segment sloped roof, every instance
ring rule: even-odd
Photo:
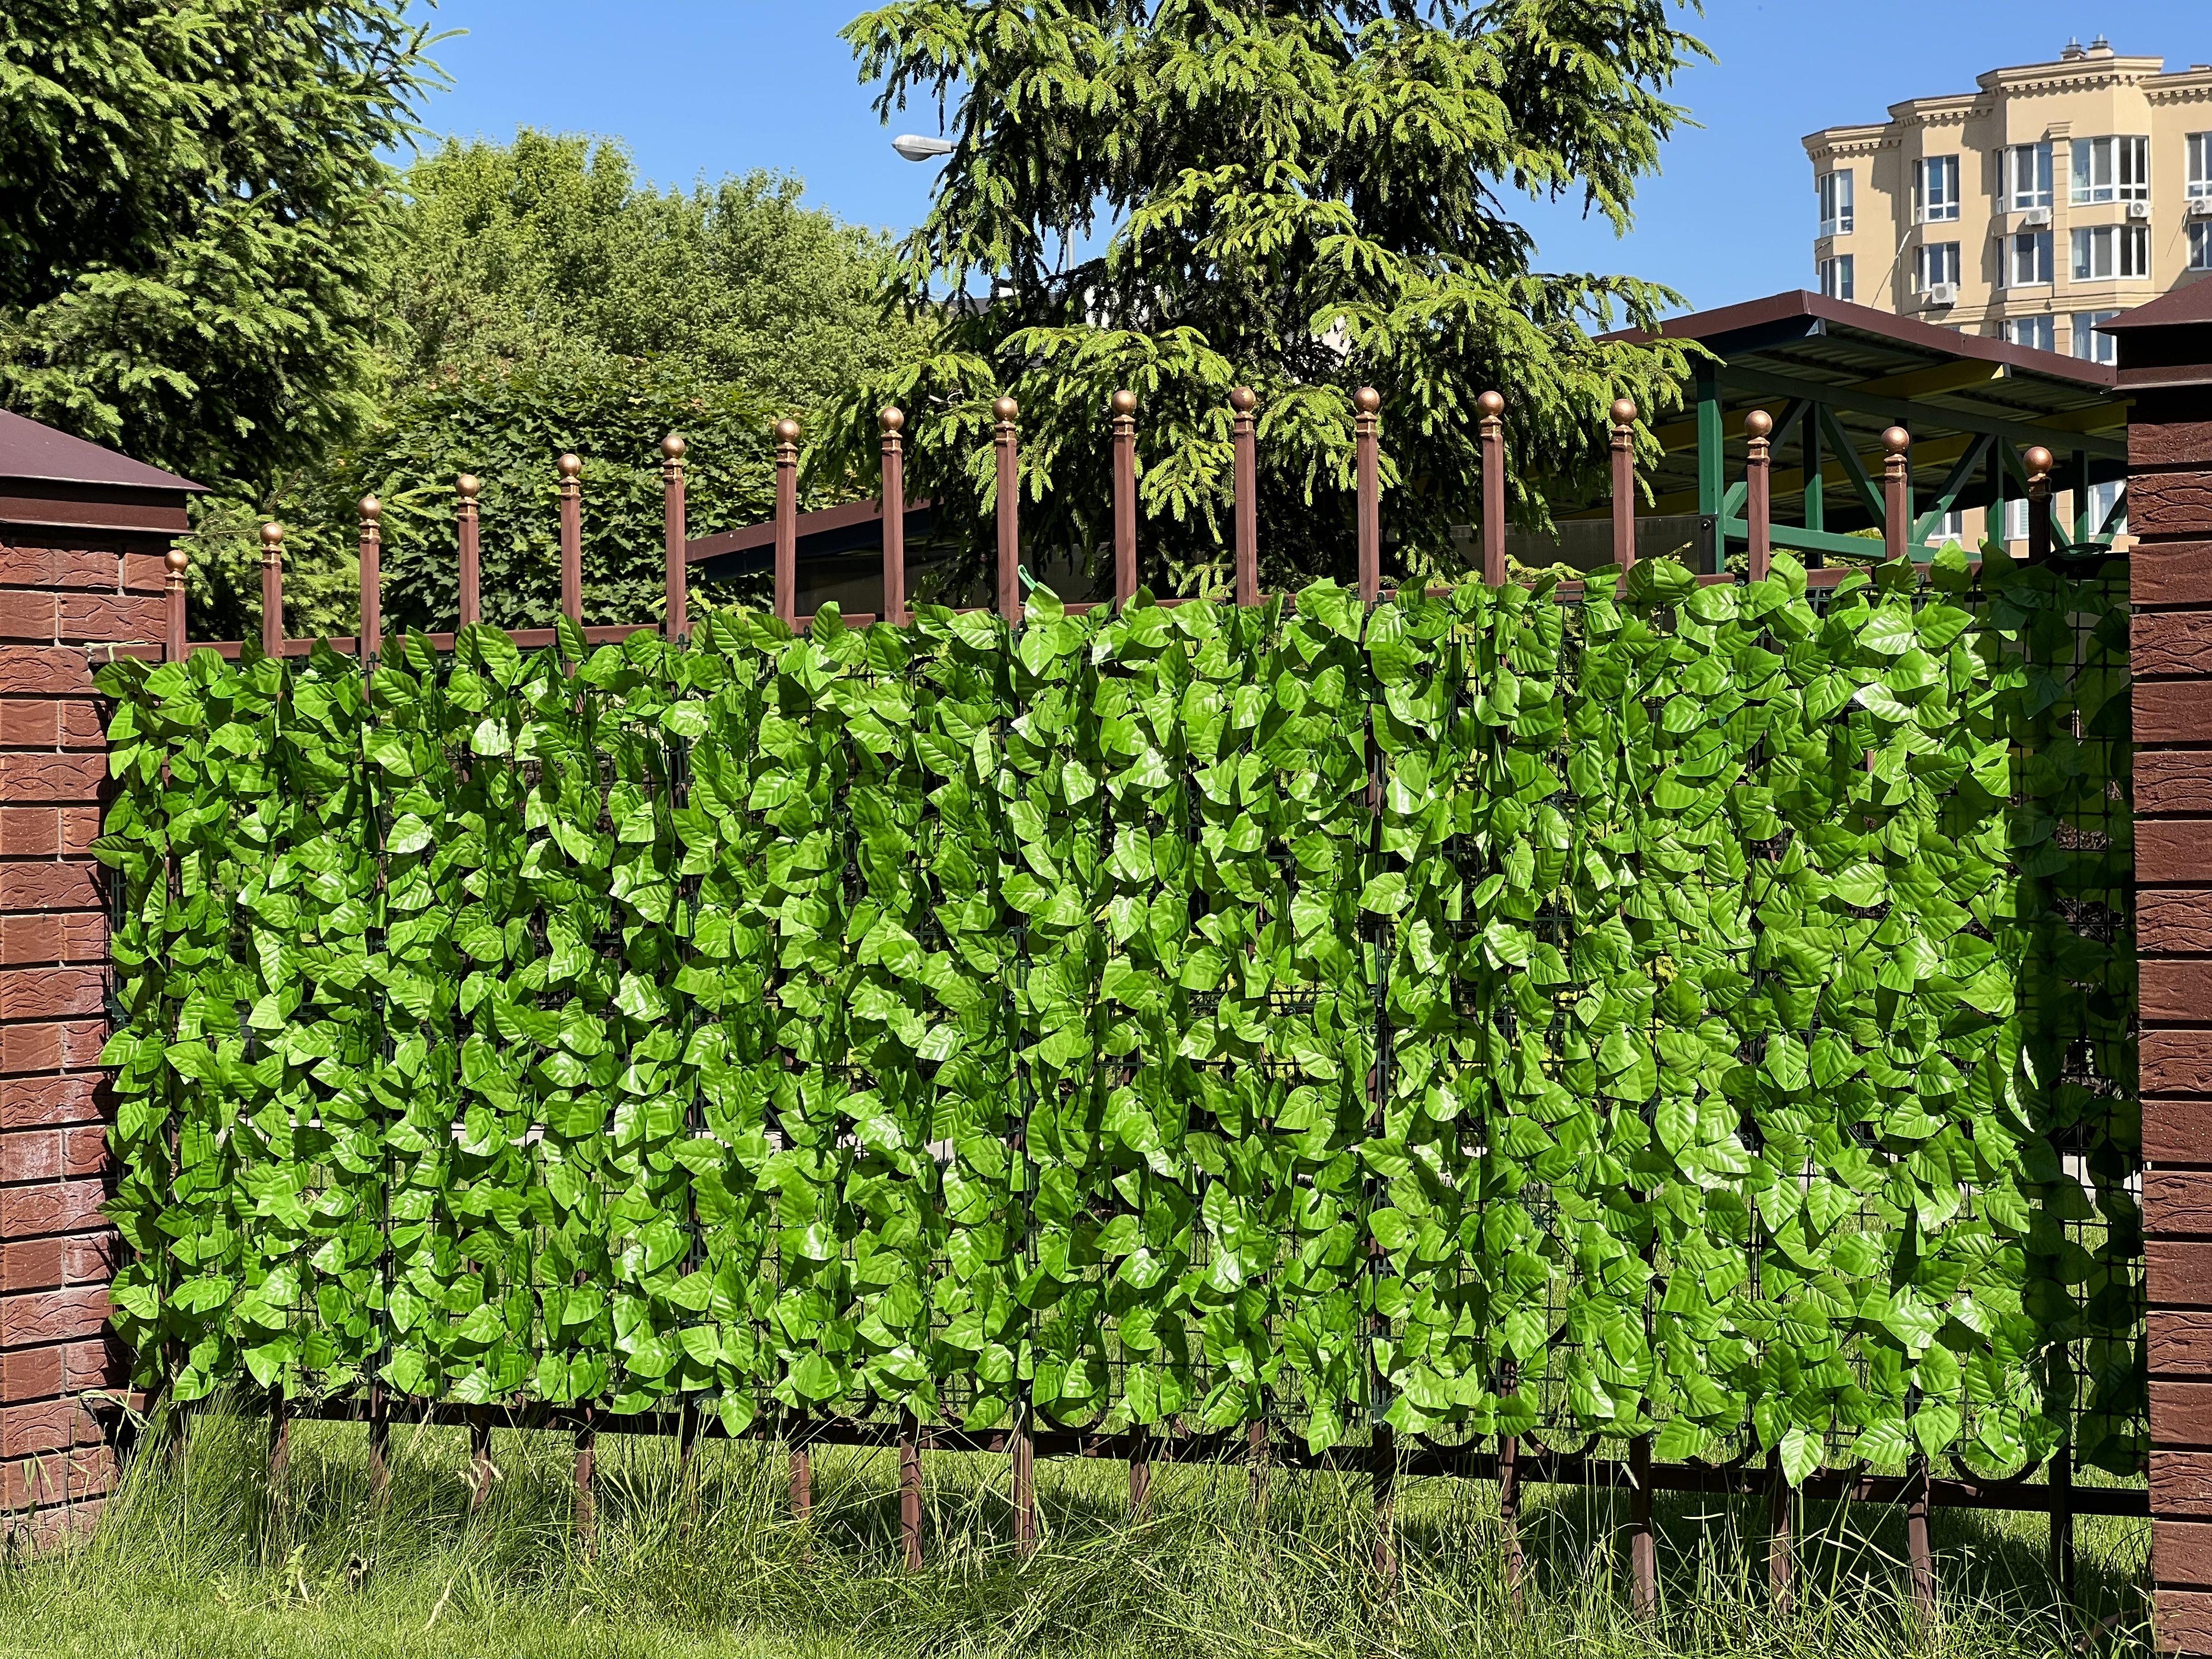
[[[2212,323],[2212,279],[2199,279],[2126,312],[2099,326],[2099,332],[2115,334],[2150,328]]]
[[[204,486],[13,412],[0,410],[0,479],[115,488],[202,493]]]

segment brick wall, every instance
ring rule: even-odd
[[[98,832],[106,767],[101,722],[90,675],[107,647],[158,643],[162,635],[164,574],[158,543],[0,526],[0,1506],[10,1526],[43,1533],[82,1523],[94,1513],[116,1467],[107,1440],[116,1413],[81,1398],[87,1389],[120,1389],[125,1374],[104,1331],[115,1243],[99,1207],[106,1198],[105,1092],[95,1063],[106,1034],[104,1007],[106,933],[98,867],[86,850]]]
[[[2178,1652],[2212,1656],[2212,324],[2203,325],[2201,353],[2176,329],[2122,337],[2122,385],[2140,387],[2130,423],[2130,526],[2140,538],[2131,554],[2137,901],[2149,1337],[2153,1575],[2160,1645]],[[2191,370],[2172,368],[2177,347],[2203,364],[2202,386]],[[2130,367],[2147,359],[2166,365],[2154,370]]]

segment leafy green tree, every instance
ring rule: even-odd
[[[0,403],[220,489],[264,489],[284,467],[313,458],[366,416],[374,369],[370,343],[394,176],[380,155],[408,139],[412,104],[435,74],[403,0],[320,0],[270,7],[179,0],[12,0],[0,9]]]
[[[1225,579],[1231,387],[1246,382],[1260,392],[1261,554],[1269,580],[1347,572],[1353,391],[1364,381],[1382,392],[1386,526],[1395,568],[1417,574],[1455,564],[1449,527],[1475,514],[1480,392],[1505,393],[1516,514],[1541,524],[1547,495],[1594,482],[1605,409],[1624,393],[1653,413],[1674,402],[1686,355],[1679,344],[1595,342],[1589,331],[1619,320],[1647,328],[1678,296],[1632,276],[1540,273],[1530,234],[1508,216],[1507,198],[1573,198],[1626,229],[1635,189],[1683,113],[1663,94],[1700,45],[1671,26],[1669,0],[892,0],[847,27],[865,79],[881,80],[880,112],[933,100],[955,142],[927,220],[902,245],[893,295],[933,328],[926,348],[860,386],[809,454],[812,477],[864,477],[875,447],[874,410],[894,401],[909,414],[911,489],[939,501],[945,522],[981,521],[991,499],[990,400],[1003,391],[1019,402],[1031,541],[1095,557],[1106,541],[1108,398],[1120,386],[1138,391],[1146,578],[1207,589]],[[990,303],[945,307],[937,296],[981,289]]]
[[[512,144],[448,143],[410,167],[382,283],[384,380],[378,410],[362,434],[297,471],[262,508],[287,524],[287,625],[294,633],[352,633],[357,623],[355,501],[374,492],[386,505],[384,598],[392,621],[449,626],[456,612],[453,480],[464,471],[483,478],[484,615],[514,626],[549,624],[558,608],[553,461],[565,448],[585,459],[586,613],[592,622],[647,621],[659,613],[664,589],[658,441],[673,428],[690,443],[690,518],[695,534],[757,520],[773,506],[768,428],[782,413],[811,417],[860,374],[882,372],[912,348],[919,330],[879,301],[890,251],[886,239],[803,203],[798,180],[759,172],[681,191],[642,185],[619,143],[522,130]],[[258,514],[240,505],[210,518],[195,549],[196,629],[228,637],[258,629]]]

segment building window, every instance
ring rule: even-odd
[[[1915,221],[1924,223],[1956,222],[1960,217],[1960,158],[1955,155],[1927,157],[1915,162],[1914,187]]]
[[[2187,135],[2185,142],[2187,167],[2185,197],[2190,201],[2212,200],[2212,132]]]
[[[2030,503],[2023,498],[2007,501],[2004,516],[2004,539],[2008,542],[2022,542],[2027,539]]]
[[[1962,509],[1953,509],[1942,514],[1925,537],[1926,544],[1940,547],[1953,541],[1962,541],[1965,534],[1965,514]]]
[[[2150,260],[2148,226],[2139,225],[2076,228],[2073,233],[2073,279],[2078,282],[2148,277]]]
[[[2114,337],[2097,332],[2099,326],[2119,315],[2118,310],[2103,310],[2075,313],[2072,319],[2072,355],[2078,358],[2108,364],[2117,362],[2117,341]]]
[[[2005,265],[2005,283],[2010,287],[2047,285],[2054,281],[2054,237],[2050,231],[2019,232],[2008,240]]]
[[[1853,174],[1848,168],[1820,174],[1818,180],[1820,204],[1820,235],[1826,238],[1850,233],[1853,228]]]
[[[1940,284],[1958,284],[1961,270],[1960,244],[1953,241],[1923,245],[1915,249],[1914,270],[1916,291],[1924,293]]]
[[[2112,480],[2090,485],[2087,493],[2086,516],[2090,535],[2124,533],[2126,527],[2124,513],[2114,518],[2124,486],[2121,481]]]
[[[2048,352],[2055,351],[2055,319],[2051,314],[2011,319],[2006,323],[2006,337],[2011,344]]]
[[[2006,152],[2005,173],[2008,205],[2013,211],[2053,206],[2053,146],[2049,141],[2039,143],[2013,146]]]
[[[2191,222],[2188,228],[2188,269],[2194,270],[2212,270],[2212,221],[2200,219]]]
[[[2071,200],[2076,204],[2148,200],[2148,139],[2141,136],[2073,140]]]
[[[1855,299],[1854,258],[1849,254],[1820,259],[1818,263],[1820,290],[1824,296],[1849,301]]]

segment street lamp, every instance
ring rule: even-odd
[[[902,158],[910,161],[918,162],[949,155],[957,149],[956,143],[945,138],[908,134],[898,136],[892,140],[892,148]]]

